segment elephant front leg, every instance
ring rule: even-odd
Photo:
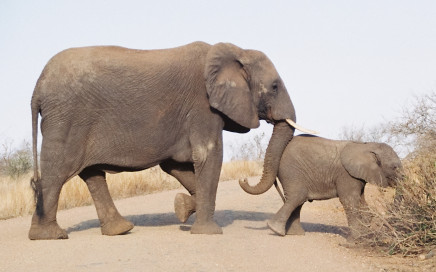
[[[193,151],[194,167],[196,182],[195,189],[196,187],[196,219],[191,229],[191,234],[222,234],[222,228],[216,224],[213,217],[214,216],[216,196],[222,162],[222,140],[221,138],[216,142],[211,142],[205,145],[199,145],[195,147]]]
[[[188,191],[191,194],[189,195],[182,193],[178,193],[175,198],[174,202],[174,206],[176,217],[181,221],[179,222],[185,223],[194,212],[195,214],[196,202],[195,177],[194,168],[192,163],[180,163],[173,160],[169,160],[160,164],[162,170],[176,178]]]
[[[360,199],[360,220],[363,224],[368,225],[370,224],[374,216],[373,215],[373,214],[368,206],[367,201],[366,203],[365,197],[364,190],[361,194]]]
[[[131,230],[134,226],[133,224],[122,217],[119,213],[115,206],[111,196],[110,195],[105,177],[105,173],[103,171],[91,169],[84,169],[79,175],[86,183],[95,204],[101,227],[101,231],[103,235],[117,235],[126,233]]]
[[[352,244],[356,242],[362,235],[362,230],[361,213],[359,205],[360,199],[360,195],[350,195],[352,196],[340,198],[340,200],[343,205],[346,215],[350,232],[347,238],[347,242]]]

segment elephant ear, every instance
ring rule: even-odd
[[[211,47],[206,57],[205,76],[208,98],[211,106],[224,114],[239,125],[248,128],[256,128],[260,125],[256,107],[248,84],[249,75],[244,67],[243,61],[244,57],[244,51],[236,46],[228,43],[220,43]]]
[[[342,164],[346,170],[352,177],[363,180],[369,183],[384,187],[388,186],[387,180],[383,174],[381,166],[381,161],[379,157],[375,151],[372,143],[359,143],[351,142],[346,145],[343,150],[340,157]]]

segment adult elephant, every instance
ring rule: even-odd
[[[122,234],[133,228],[133,224],[124,219],[118,212],[110,196],[105,179],[105,172],[138,171],[160,164],[164,170],[174,176],[191,192],[195,192],[196,220],[191,229],[191,233],[214,234],[222,233],[221,229],[214,221],[215,200],[222,160],[222,129],[242,133],[259,126],[259,119],[275,124],[274,134],[283,134],[280,149],[284,148],[293,135],[294,128],[283,124],[282,120],[289,119],[295,121],[294,108],[283,83],[272,63],[262,52],[242,49],[232,44],[222,43],[211,45],[199,41],[180,47],[162,50],[134,50],[118,47],[92,47],[68,49],[54,56],[45,67],[36,85],[31,101],[33,141],[34,175],[32,182],[37,202],[29,233],[29,239],[57,239],[68,238],[67,233],[57,224],[56,217],[59,195],[63,184],[77,174],[86,182],[96,207],[103,234],[110,235]],[[37,136],[38,114],[41,114],[41,131],[43,137],[40,158],[40,178],[38,174],[37,153]],[[266,169],[275,178],[277,169],[270,170],[267,164]]]

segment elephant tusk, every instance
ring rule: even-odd
[[[306,129],[298,125],[293,121],[290,119],[286,119],[286,121],[289,125],[302,132],[309,134],[320,134],[316,131],[314,131],[312,130]]]

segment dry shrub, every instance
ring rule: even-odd
[[[424,253],[436,248],[436,91],[416,98],[410,107],[404,107],[400,117],[386,124],[381,125],[371,130],[349,131],[342,134],[347,137],[358,136],[366,140],[372,135],[376,135],[380,140],[385,139],[400,153],[406,153],[407,157],[403,161],[405,178],[398,182],[394,198],[389,201],[385,199],[379,200],[379,206],[385,209],[372,209],[369,214],[374,219],[371,225],[363,224],[361,242],[364,244],[381,248],[390,254],[402,254],[406,256]]]
[[[366,234],[361,237],[362,243],[370,246],[374,246],[382,249],[391,254],[401,254],[407,256],[425,253],[436,247],[436,154],[432,153],[424,153],[416,156],[412,159],[404,161],[405,177],[397,186],[394,199],[389,203],[385,204],[385,211],[371,211],[374,220],[370,227],[366,225]]]
[[[27,172],[31,170],[33,164],[32,161],[32,152],[31,147],[29,142],[23,141],[20,147],[16,149],[12,148],[14,144],[12,140],[5,140],[0,146],[0,174],[11,177],[15,179],[19,178],[23,175],[27,174]]]

